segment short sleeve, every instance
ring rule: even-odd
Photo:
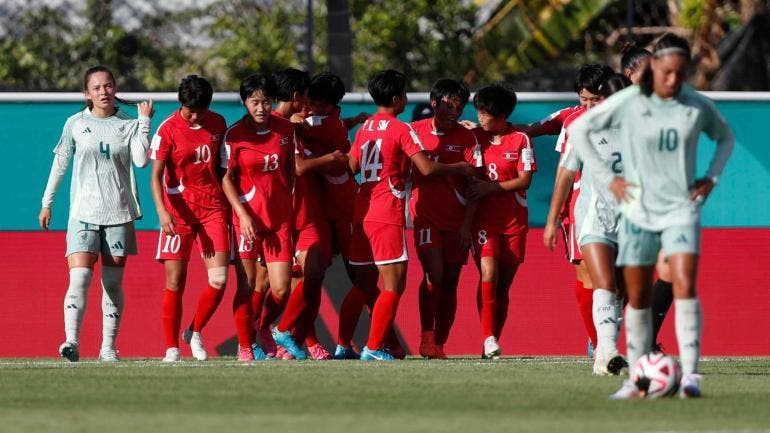
[[[162,124],[153,137],[151,141],[148,157],[153,160],[157,160],[164,161],[172,151],[173,147],[173,141],[167,124]]]
[[[361,147],[360,136],[362,133],[363,128],[360,128],[356,134],[356,138],[350,150],[349,155],[350,157],[355,159],[361,163]]]
[[[69,159],[75,154],[75,139],[73,133],[72,134],[74,120],[68,119],[64,126],[61,136],[53,151],[54,153],[67,159]]]
[[[236,164],[232,161],[236,160],[234,152],[234,148],[229,136],[226,131],[224,138],[220,147],[219,155],[220,163],[220,168],[225,169],[234,169]]]
[[[535,156],[533,147],[532,147],[530,138],[524,133],[519,134],[520,139],[519,156],[519,162],[517,168],[518,171],[537,171]]]
[[[579,171],[580,167],[580,162],[577,153],[576,149],[572,146],[568,146],[563,155],[558,166],[569,170],[575,172]]]
[[[464,149],[464,158],[467,163],[476,168],[483,167],[483,162],[481,150],[481,147],[477,139],[476,135],[469,131],[467,133],[466,145]]]
[[[405,123],[406,128],[399,138],[401,143],[402,149],[406,155],[410,157],[424,150],[422,143],[418,136],[417,132],[413,129],[411,125]]]

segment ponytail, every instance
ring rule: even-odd
[[[103,72],[108,74],[113,83],[116,84],[116,79],[115,81],[114,75],[110,69],[102,65],[98,65],[88,68],[84,74],[83,85],[84,91],[87,91],[88,83],[89,79],[94,73]],[[115,100],[120,103],[126,105],[134,106],[138,104],[138,102],[116,97],[115,96]],[[86,99],[86,105],[89,109],[89,110],[93,109],[93,104],[90,100]]]

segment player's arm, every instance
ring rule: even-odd
[[[690,200],[695,200],[702,201],[706,199],[713,189],[727,162],[735,146],[735,137],[733,132],[722,115],[718,111],[712,102],[707,100],[707,107],[711,109],[704,125],[704,131],[711,139],[716,141],[717,146],[706,174],[705,178],[697,180],[691,192]]]
[[[341,119],[346,129],[350,130],[366,121],[370,116],[370,114],[364,112],[360,112],[357,116],[348,118]]]
[[[233,169],[228,168],[225,173],[222,180],[222,188],[225,195],[233,210],[236,214],[239,220],[239,224],[241,228],[241,232],[246,240],[253,241],[256,237],[256,226],[246,206],[241,202],[239,194],[235,185],[235,173]]]
[[[553,251],[556,245],[557,234],[559,225],[559,216],[570,192],[572,190],[576,172],[567,168],[560,166],[557,171],[553,192],[549,209],[545,224],[543,235],[543,240],[546,247]]]
[[[513,191],[519,191],[526,190],[530,187],[533,175],[533,171],[522,171],[516,178],[501,182],[488,181],[481,179],[471,178],[470,184],[467,191],[468,198],[471,200],[478,200],[489,194],[501,193]]]
[[[465,210],[463,221],[459,231],[460,241],[460,246],[464,249],[470,246],[472,241],[472,236],[471,231],[472,225],[478,205],[478,200],[474,201],[471,201],[466,205]]]
[[[295,155],[295,171],[297,176],[301,176],[309,172],[322,172],[347,166],[348,162],[348,155],[344,154],[338,150],[335,151],[317,158],[303,158],[300,154]]]
[[[138,118],[136,130],[130,139],[129,144],[133,163],[140,168],[144,167],[149,163],[148,152],[150,145],[149,137],[150,131],[150,120],[154,113],[153,100],[143,101],[138,104]]]
[[[165,234],[173,236],[177,234],[175,226],[175,222],[173,218],[166,208],[163,199],[163,178],[166,166],[165,160],[157,160],[153,160],[151,175],[151,192],[158,216],[161,229]]]
[[[71,133],[71,120],[68,120],[65,124],[59,141],[54,149],[54,156],[48,180],[42,197],[41,210],[38,217],[40,227],[44,230],[48,230],[51,219],[51,207],[53,203],[55,195],[68,169],[71,159],[75,152],[75,141]]]
[[[412,155],[410,158],[419,172],[425,176],[436,176],[459,175],[470,177],[475,175],[475,170],[471,165],[464,161],[455,163],[448,164],[436,162],[429,159],[423,150]]]

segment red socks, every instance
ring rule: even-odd
[[[372,316],[372,320],[367,347],[371,350],[378,350],[382,349],[386,334],[391,327],[395,317],[401,295],[395,292],[389,291],[382,291],[379,296],[373,310]]]
[[[448,338],[449,333],[455,319],[457,304],[457,291],[456,289],[449,292],[444,290],[440,291],[438,298],[438,304],[436,312],[434,340],[436,345],[444,345]]]
[[[482,333],[484,338],[495,335],[495,316],[497,313],[497,295],[495,285],[495,283],[482,281],[480,284],[480,310]]]
[[[422,332],[434,330],[436,318],[439,293],[435,290],[432,284],[424,276],[419,288],[419,309],[421,329]]]
[[[252,337],[252,324],[254,320],[253,318],[252,305],[252,297],[251,293],[237,290],[233,301],[233,313],[237,336],[238,343],[240,347],[251,347]]]
[[[259,318],[262,313],[263,305],[266,291],[255,291],[251,295],[251,301],[253,316],[255,318]]]
[[[279,331],[291,330],[295,326],[303,313],[308,307],[308,299],[309,293],[306,294],[304,288],[304,280],[301,280],[292,291],[288,298],[283,316],[277,327]]]
[[[182,302],[183,288],[178,291],[173,291],[166,288],[163,292],[161,311],[161,318],[164,332],[166,348],[178,347],[178,340],[180,331],[182,311]]]
[[[575,294],[578,304],[580,314],[583,321],[586,331],[594,346],[595,347],[597,343],[597,336],[593,321],[593,290],[584,288],[583,283],[579,281],[576,281],[575,290]]]
[[[367,293],[354,285],[344,299],[340,307],[338,335],[337,344],[346,347],[350,347],[352,343],[352,339],[362,310],[367,298]]]
[[[494,335],[496,339],[500,340],[502,330],[507,320],[509,304],[509,288],[498,287],[497,294],[497,304],[494,327]]]
[[[278,298],[275,293],[271,290],[269,295],[265,301],[261,316],[258,324],[260,329],[268,329],[269,327],[283,311],[286,305],[288,297]]]
[[[207,285],[203,290],[200,296],[193,322],[193,332],[200,332],[205,326],[216,310],[222,299],[224,294],[224,288],[220,289],[217,289]]]

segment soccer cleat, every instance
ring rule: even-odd
[[[370,360],[379,361],[393,361],[395,360],[394,356],[389,353],[385,350],[371,350],[365,346],[362,351],[360,356],[360,360],[365,361],[372,361]]]
[[[181,362],[181,355],[179,349],[175,347],[170,347],[172,348],[167,348],[164,358],[163,357],[162,362],[170,363],[177,362]]]
[[[307,358],[307,353],[297,345],[289,330],[281,332],[276,326],[272,330],[272,335],[274,342],[286,349],[293,359],[302,360]],[[280,359],[288,359],[283,357]]]
[[[623,382],[622,387],[617,391],[609,396],[609,400],[626,400],[639,398],[643,397],[642,393],[637,386],[632,380],[628,379]]]
[[[700,385],[701,375],[692,373],[684,376],[680,383],[679,397],[683,399],[690,398],[696,398],[701,396]]]
[[[109,363],[110,362],[118,362],[119,358],[117,354],[117,350],[111,347],[102,347],[98,357],[96,361]]]
[[[262,329],[260,328],[256,330],[260,337],[261,342],[261,346],[265,353],[268,358],[275,358],[276,356],[277,348],[276,343],[273,338],[269,329]]]
[[[623,368],[629,366],[625,360],[617,351],[614,351],[604,354],[599,351],[595,352],[596,356],[594,360],[593,370],[593,374],[601,376],[612,375],[618,375]]]
[[[204,361],[208,359],[208,355],[202,342],[201,335],[199,332],[192,332],[189,342],[192,354],[194,358],[200,361]]]
[[[483,346],[484,348],[484,356],[488,359],[498,359],[501,354],[501,349],[498,343],[496,338],[494,336],[490,336],[485,339]]]
[[[74,342],[66,341],[60,345],[59,349],[59,353],[61,357],[66,359],[71,362],[79,362],[79,344]]]
[[[332,355],[319,343],[308,347],[308,351],[312,359],[317,360],[327,360],[332,359]]]
[[[391,348],[386,348],[386,349],[391,356],[396,359],[402,360],[406,358],[406,352],[400,344],[396,346]]]
[[[443,345],[435,345],[435,350],[434,359],[447,359],[447,356],[444,352]]]
[[[419,348],[419,353],[422,357],[429,358],[436,358],[436,352],[434,336],[434,331],[422,331]]]
[[[360,359],[360,355],[354,351],[352,347],[348,347],[340,345],[337,345],[334,353],[333,358],[337,360],[354,359]]]
[[[594,358],[595,352],[593,343],[590,337],[587,342],[587,354],[588,358]]]
[[[267,356],[262,348],[255,342],[256,343],[252,343],[251,347],[253,355],[253,360],[257,361],[266,360],[271,360],[276,359]]]
[[[239,346],[238,350],[237,359],[240,362],[250,362],[254,360],[254,355],[252,351],[251,347],[245,347]]]
[[[291,353],[287,351],[284,347],[280,346],[279,346],[277,350],[275,359],[286,360],[291,360],[295,359]]]

